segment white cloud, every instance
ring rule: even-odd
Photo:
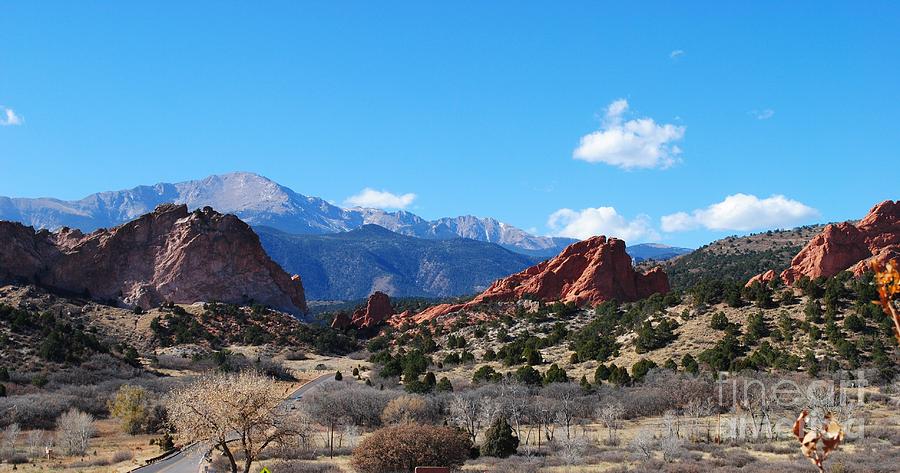
[[[782,195],[775,195],[762,199],[752,195],[738,193],[727,197],[722,201],[711,205],[703,209],[697,209],[690,213],[679,212],[661,217],[661,228],[667,232],[685,231],[702,227],[711,230],[726,230],[745,231],[786,227],[801,224],[819,215],[817,210],[798,201],[790,199]]]
[[[350,206],[357,207],[375,208],[384,209],[403,209],[409,206],[418,196],[413,193],[408,193],[400,195],[385,191],[381,191],[369,188],[365,188],[357,194],[349,197],[345,200],[345,204]]]
[[[671,51],[672,52],[668,55],[671,59],[675,59],[686,54],[684,50],[678,49]]]
[[[607,108],[605,116],[607,123],[616,124],[621,123],[621,118],[624,113],[628,110],[629,105],[626,99],[617,99],[610,104]]]
[[[16,114],[15,110],[0,105],[0,126],[14,126],[21,125],[24,121],[22,117]]]
[[[648,239],[653,240],[658,239],[659,235],[650,223],[650,218],[645,215],[641,215],[630,221],[621,215],[612,207],[600,207],[596,208],[588,208],[578,211],[566,208],[558,210],[549,216],[547,224],[555,236],[560,236],[583,239],[598,235],[603,235],[620,238],[628,242],[634,242]]]
[[[749,113],[758,120],[766,120],[772,118],[776,112],[772,109],[767,109],[769,108],[761,110],[753,110]]]
[[[681,150],[675,143],[683,138],[686,127],[669,124],[657,124],[652,118],[641,118],[625,121],[623,117],[629,106],[625,99],[620,99],[613,102],[607,107],[603,124],[599,130],[582,137],[579,146],[573,153],[573,158],[593,163],[601,162],[626,169],[641,168],[667,168],[676,162]]]
[[[661,217],[661,227],[664,231],[669,232],[684,231],[696,228],[698,223],[691,217],[691,215],[685,212],[678,212],[676,213]]]

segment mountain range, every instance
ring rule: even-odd
[[[520,229],[492,218],[481,218],[468,215],[427,220],[407,211],[390,212],[371,208],[341,208],[318,197],[305,196],[262,176],[243,171],[176,183],[161,183],[124,190],[100,192],[79,200],[69,201],[52,198],[22,198],[0,197],[0,220],[16,221],[40,229],[57,230],[68,226],[86,232],[117,226],[151,212],[159,205],[170,203],[186,205],[191,210],[210,207],[219,212],[233,214],[251,226],[260,236],[264,248],[274,260],[287,270],[302,275],[309,300],[343,300],[366,298],[372,291],[381,290],[393,296],[447,297],[477,293],[497,279],[522,270],[543,259],[553,257],[577,239],[532,235]],[[663,260],[692,251],[658,244],[640,244],[627,248],[634,261]]]
[[[149,212],[162,203],[186,204],[191,210],[209,206],[220,212],[234,214],[252,226],[265,226],[295,234],[325,234],[349,231],[367,224],[375,224],[404,235],[428,239],[466,238],[498,244],[513,250],[537,256],[552,256],[576,240],[568,238],[536,236],[492,218],[480,218],[472,216],[447,217],[429,221],[407,211],[390,212],[371,208],[340,208],[318,197],[305,196],[262,176],[244,171],[177,183],[161,183],[124,190],[100,192],[72,202],[51,198],[20,198],[0,197],[0,220],[16,221],[41,229],[77,228],[87,232],[124,223]]]
[[[656,243],[644,243],[630,246],[626,249],[628,254],[631,256],[635,264],[647,261],[662,261],[669,260],[676,257],[690,253],[694,250],[687,248],[670,246]]]
[[[269,227],[255,227],[261,243],[272,259],[287,271],[302,275],[306,294],[312,300],[350,300],[363,298],[376,291],[381,291],[396,297],[420,296],[437,298],[478,293],[486,288],[495,280],[519,271],[536,263],[540,259],[506,250],[494,244],[470,239],[429,240],[402,235],[373,224],[368,224],[348,232],[324,235],[299,235],[286,233]]]

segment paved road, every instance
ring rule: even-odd
[[[203,446],[197,446],[174,454],[166,458],[155,463],[132,470],[132,473],[197,473],[204,458],[206,450]],[[285,399],[284,404],[290,404],[300,399],[311,390],[321,385],[334,380],[334,374],[325,374],[305,384],[292,393]]]

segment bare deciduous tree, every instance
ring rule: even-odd
[[[527,434],[523,437],[523,428],[528,424],[532,409],[531,404],[534,398],[530,394],[527,387],[520,384],[505,380],[500,384],[501,390],[499,398],[502,404],[502,409],[504,414],[509,420],[517,436],[527,446],[531,433],[530,427]]]
[[[352,420],[351,412],[353,408],[352,401],[356,396],[346,394],[342,386],[332,387],[334,386],[324,387],[311,395],[304,398],[304,408],[312,418],[327,429],[327,436],[324,441],[329,448],[331,458],[333,458],[336,431],[340,436],[340,428]]]
[[[290,435],[281,440],[280,444],[294,446],[308,452],[313,446],[312,440],[314,428],[314,419],[306,412],[301,410],[287,418],[290,425]]]
[[[607,443],[610,445],[617,445],[619,441],[618,432],[622,426],[621,420],[624,415],[625,411],[624,407],[621,402],[617,402],[608,403],[595,411],[595,416],[606,426],[608,433]]]
[[[664,414],[662,419],[663,425],[663,438],[672,437],[680,437],[681,422],[680,417],[676,411],[672,410],[667,410]]]
[[[325,396],[339,409],[343,411],[345,417],[344,421],[356,426],[365,427],[375,427],[381,424],[380,414],[391,400],[397,396],[396,392],[379,390],[349,383],[336,383],[321,387],[315,395],[318,397]]]
[[[500,397],[489,397],[483,396],[481,400],[481,409],[480,413],[481,417],[481,425],[490,425],[493,421],[499,417],[506,418],[505,413],[504,404]]]
[[[579,464],[583,462],[585,452],[588,447],[588,440],[583,436],[575,436],[566,439],[561,438],[555,442],[555,449],[557,454],[563,461],[566,465],[570,466]]]
[[[241,452],[244,459],[243,472],[248,473],[252,464],[268,445],[291,434],[288,413],[281,405],[285,393],[273,380],[255,372],[247,371],[238,374],[220,373],[204,376],[188,385],[173,391],[165,399],[170,422],[180,437],[187,442],[199,441],[210,443],[222,451],[229,461],[232,473],[239,472],[235,452]],[[230,446],[229,441],[237,444],[237,450]]]
[[[689,436],[692,440],[696,440],[698,437],[697,433],[701,424],[701,419],[711,415],[713,413],[714,407],[712,400],[709,398],[704,399],[691,399],[684,408],[684,412],[687,417],[691,419],[689,426]],[[707,425],[706,435],[709,436],[709,430]]]
[[[30,458],[33,459],[39,458],[42,454],[42,449],[45,445],[45,435],[43,431],[39,430],[33,430],[27,435],[28,453]]]
[[[573,437],[573,431],[572,427],[578,417],[582,415],[584,410],[583,394],[581,387],[573,383],[554,383],[544,388],[544,395],[556,404],[556,420],[565,430],[567,440]]]
[[[453,395],[449,407],[449,411],[450,417],[454,424],[463,429],[469,436],[472,443],[476,443],[476,438],[481,426],[482,417],[482,399],[476,392],[470,391]]]
[[[663,437],[659,443],[663,456],[664,461],[671,462],[676,459],[683,446],[683,440],[679,437],[675,435],[669,435]]]
[[[18,423],[13,423],[6,427],[3,432],[3,444],[2,446],[4,455],[8,458],[15,456],[18,438],[21,431]]]
[[[544,437],[548,442],[552,442],[554,438],[558,409],[556,401],[543,396],[536,397],[532,406],[533,422],[538,426],[538,447],[540,447],[541,439],[541,430],[543,430]]]
[[[82,455],[87,451],[90,439],[95,434],[94,418],[89,414],[77,410],[73,408],[61,415],[57,420],[57,432],[58,442],[67,454],[74,455]]]
[[[351,448],[355,446],[360,436],[360,428],[353,424],[349,424],[344,426],[341,436],[342,440],[346,441],[346,445]]]
[[[632,439],[630,445],[634,454],[641,459],[648,460],[652,458],[655,447],[656,440],[654,438],[652,432],[644,428],[641,428]]]

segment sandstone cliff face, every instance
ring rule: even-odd
[[[0,222],[0,279],[25,281],[68,292],[90,295],[94,299],[132,306],[153,307],[167,301],[186,303],[215,300],[232,303],[243,303],[250,300],[296,314],[305,313],[307,309],[302,284],[298,276],[291,277],[270,259],[261,247],[259,239],[249,226],[233,215],[222,215],[209,208],[189,213],[185,205],[165,204],[153,211],[119,227],[98,230],[87,235],[63,227],[58,233],[37,232],[18,223]]]
[[[359,308],[350,315],[343,313],[338,315],[332,322],[332,327],[343,329],[354,327],[361,330],[370,329],[379,325],[395,314],[388,295],[379,291],[377,291],[370,295],[365,306]]]
[[[20,224],[0,221],[0,281],[17,282],[33,282],[47,267],[45,262],[58,256],[60,251],[49,241],[50,232],[45,231],[35,233],[31,227],[26,227]]]
[[[887,200],[877,205],[857,224],[843,223],[829,225],[819,234],[814,237],[793,259],[790,267],[782,272],[780,276],[784,283],[791,285],[803,276],[812,278],[833,276],[841,271],[849,269],[858,275],[865,271],[871,261],[876,260],[883,263],[891,259],[900,257],[900,201]],[[760,275],[750,281],[764,277]]]
[[[645,273],[639,273],[634,270],[630,256],[626,253],[624,240],[598,236],[572,244],[557,256],[521,272],[495,282],[485,291],[466,304],[444,304],[433,307],[412,317],[415,322],[431,319],[485,302],[518,300],[527,296],[548,302],[552,301],[573,302],[578,305],[595,304],[613,299],[624,302],[637,300],[656,293],[664,293],[669,291],[668,278],[661,268],[656,267]]]
[[[900,201],[892,201],[888,200],[877,205],[856,225],[863,235],[871,253],[871,257],[854,265],[852,271],[858,275],[870,268],[870,262],[874,260],[883,265],[892,259],[900,259]]]
[[[862,235],[856,227],[849,223],[827,225],[822,233],[813,238],[792,260],[790,267],[781,273],[781,278],[786,284],[790,285],[804,275],[813,278],[824,276],[831,276],[849,267],[855,263],[871,255]]]

